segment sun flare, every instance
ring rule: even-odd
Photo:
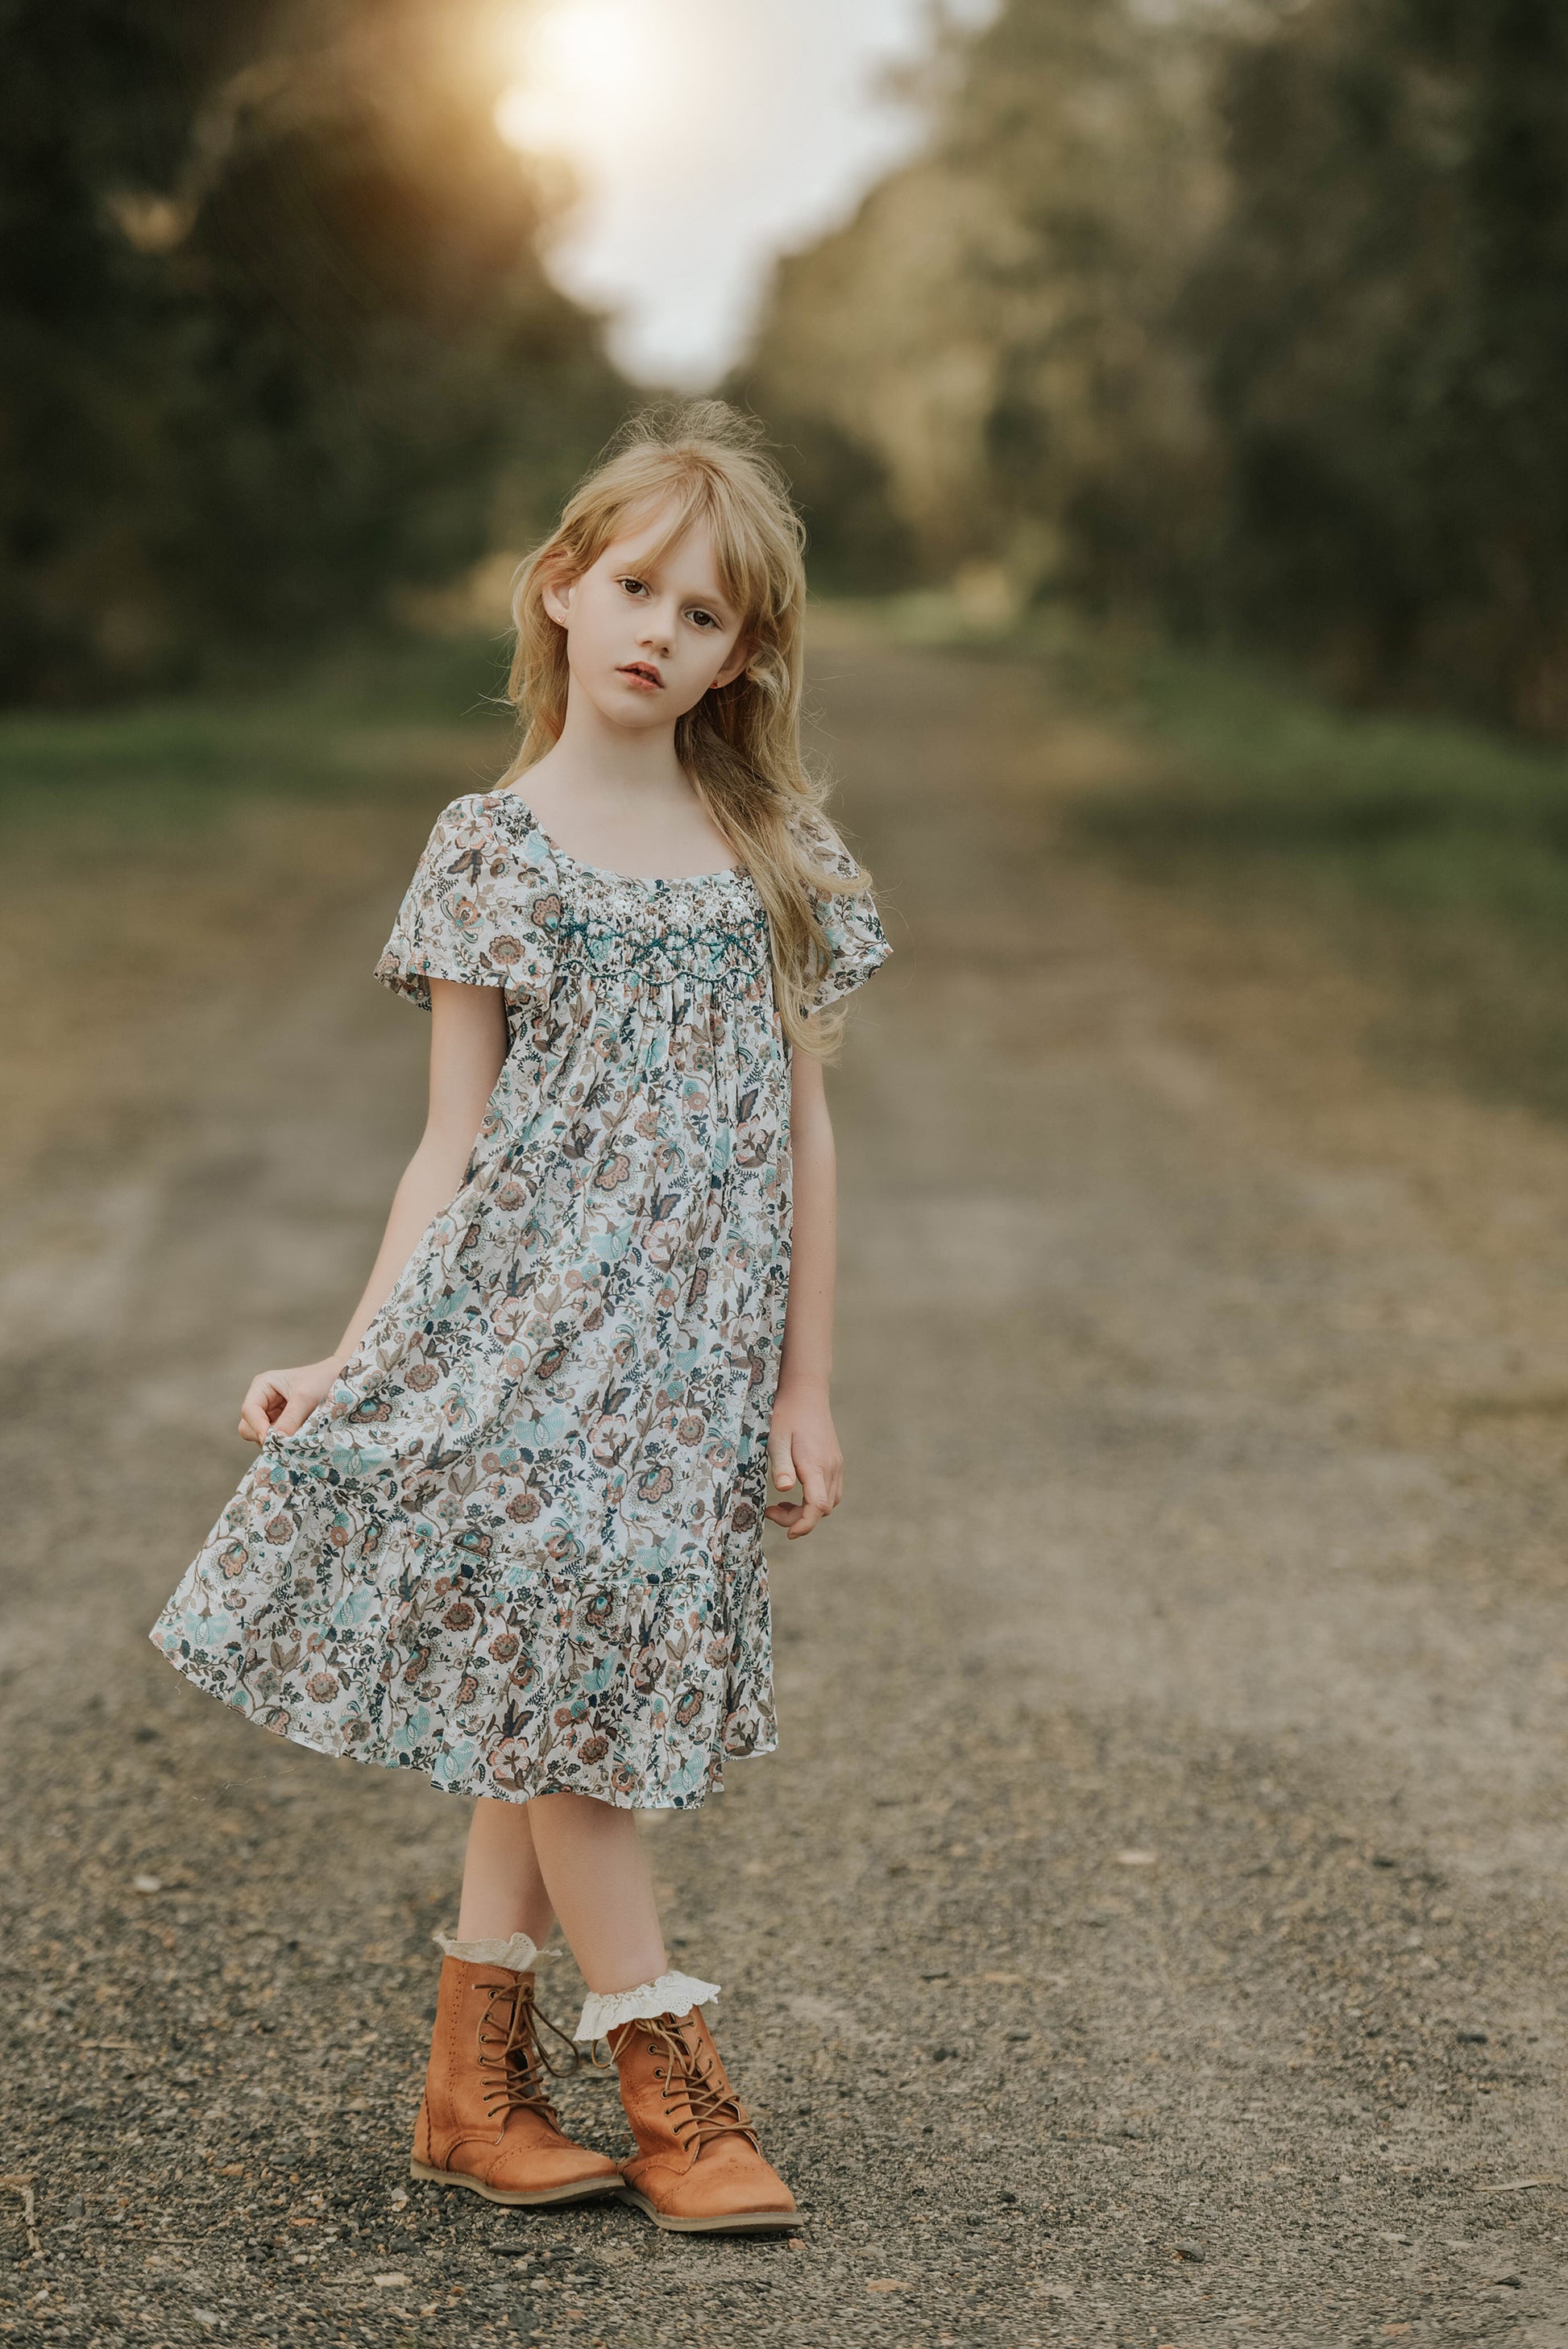
[[[524,71],[500,93],[493,117],[501,138],[520,151],[556,153],[589,160],[674,126],[672,117],[690,82],[693,60],[649,0],[557,0],[528,27],[523,47]]]

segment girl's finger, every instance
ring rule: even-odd
[[[802,1472],[802,1493],[806,1504],[817,1512],[819,1517],[827,1515],[832,1506],[826,1477],[822,1470],[815,1464],[807,1464]]]
[[[318,1399],[304,1392],[296,1392],[287,1402],[283,1412],[273,1423],[272,1432],[280,1435],[293,1433],[304,1424],[316,1407]]]
[[[771,1473],[775,1485],[782,1490],[789,1490],[797,1485],[796,1470],[789,1444],[771,1446]]]
[[[821,1520],[824,1511],[809,1501],[800,1505],[796,1513],[795,1521],[789,1528],[787,1538],[793,1540],[810,1534]]]

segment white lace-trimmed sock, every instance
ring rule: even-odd
[[[593,2043],[625,2023],[671,2013],[683,2016],[694,2007],[717,2001],[720,1987],[673,1971],[654,1981],[617,1993],[588,1993],[573,2038],[578,2043]]]
[[[521,1931],[504,1939],[461,1940],[438,1931],[431,1936],[444,1955],[467,1962],[500,1966],[521,1972],[532,1969],[542,1954],[532,1939]]]

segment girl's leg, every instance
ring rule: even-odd
[[[531,1846],[546,1920],[552,1908],[590,1991],[609,1993],[657,1981],[668,1968],[649,1870],[633,1814],[595,1798],[562,1791],[535,1797],[525,1808],[532,1831]]]
[[[536,1806],[481,1797],[476,1803],[468,1840],[457,1936],[460,1941],[503,1940],[521,1931],[542,1948],[550,1934],[552,1920],[552,1903],[544,1884],[531,1827],[531,1815]]]
[[[735,2095],[697,2001],[714,1995],[714,1985],[669,1972],[650,1876],[633,1814],[593,1798],[565,1792],[534,1797],[528,1806],[540,1876],[591,1993],[577,2032],[581,2038],[605,2031],[619,2076],[623,2105],[639,2149],[623,2171],[631,2199],[662,2227],[687,2232],[785,2230],[799,2223],[792,2196],[758,2149],[756,2131]],[[645,1993],[623,2023],[606,2003],[627,1991]]]
[[[528,1806],[481,1797],[471,1819],[457,1936],[446,1940],[424,2095],[416,2127],[412,2162],[415,2177],[467,2187],[495,2201],[526,2206],[572,2200],[620,2189],[621,2173],[608,2158],[575,2144],[564,2134],[549,2095],[548,2065],[540,2047],[531,1951],[548,1938],[553,1917],[535,1853]]]

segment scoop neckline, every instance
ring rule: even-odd
[[[545,830],[531,804],[511,787],[503,787],[493,795],[512,802],[523,811],[531,828],[545,843],[552,858],[597,879],[645,888],[663,888],[729,880],[747,875],[749,869],[742,863],[697,874],[666,876],[634,875],[592,864],[562,849]]]

